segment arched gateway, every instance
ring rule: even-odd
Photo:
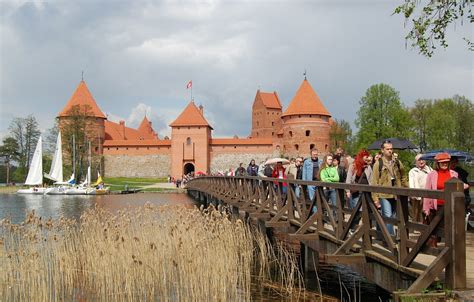
[[[195,167],[194,164],[190,163],[186,163],[184,166],[183,171],[183,175],[186,175],[190,173],[195,171]]]

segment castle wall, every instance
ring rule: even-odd
[[[239,165],[239,163],[243,163],[245,169],[253,158],[257,164],[259,164],[266,159],[273,157],[272,152],[274,151],[272,145],[259,145],[255,146],[249,145],[238,146],[232,145],[221,145],[219,146],[212,146],[210,154],[210,173],[216,173],[219,171],[228,171],[231,167],[234,171]]]
[[[148,177],[152,178],[161,177],[166,177],[171,174],[171,157],[169,153],[167,154],[145,154],[141,155],[117,154],[114,155],[110,154],[104,154],[105,177]]]

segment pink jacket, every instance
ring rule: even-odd
[[[437,190],[438,171],[434,170],[427,175],[426,183],[425,187],[426,189]],[[423,212],[427,215],[428,215],[431,209],[437,210],[437,199],[428,198],[424,198],[423,201]],[[458,178],[458,173],[452,170],[450,170],[451,177]]]

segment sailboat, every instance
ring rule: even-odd
[[[98,172],[98,176],[97,180],[87,191],[87,195],[101,195],[108,194],[109,192],[110,187],[104,187],[104,182],[100,174],[100,172]]]
[[[29,169],[27,177],[24,185],[33,186],[27,189],[21,189],[16,192],[19,194],[44,194],[46,188],[42,188],[43,178],[42,153],[42,139],[40,135],[37,143]]]
[[[52,162],[51,167],[49,174],[45,173],[44,177],[54,181],[54,187],[49,187],[45,190],[45,194],[56,195],[60,195],[65,194],[65,191],[71,186],[70,179],[67,183],[63,181],[63,175],[62,152],[62,146],[61,133],[59,132],[58,134],[55,151]]]

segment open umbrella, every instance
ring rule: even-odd
[[[271,158],[273,159],[268,159],[265,163],[265,165],[270,165],[275,164],[279,162],[282,162],[283,165],[288,164],[291,162],[287,159],[283,158]]]
[[[380,139],[372,143],[367,149],[370,150],[380,150],[383,142],[388,141],[392,143],[393,149],[398,149],[402,150],[409,149],[418,149],[418,147],[408,140],[407,139],[393,138],[388,138],[384,139]]]
[[[439,153],[449,153],[452,158],[454,157],[458,159],[460,161],[472,161],[474,160],[474,156],[467,152],[450,149],[441,149],[437,150],[434,150],[424,153],[421,159],[426,160],[434,160],[434,157]]]

